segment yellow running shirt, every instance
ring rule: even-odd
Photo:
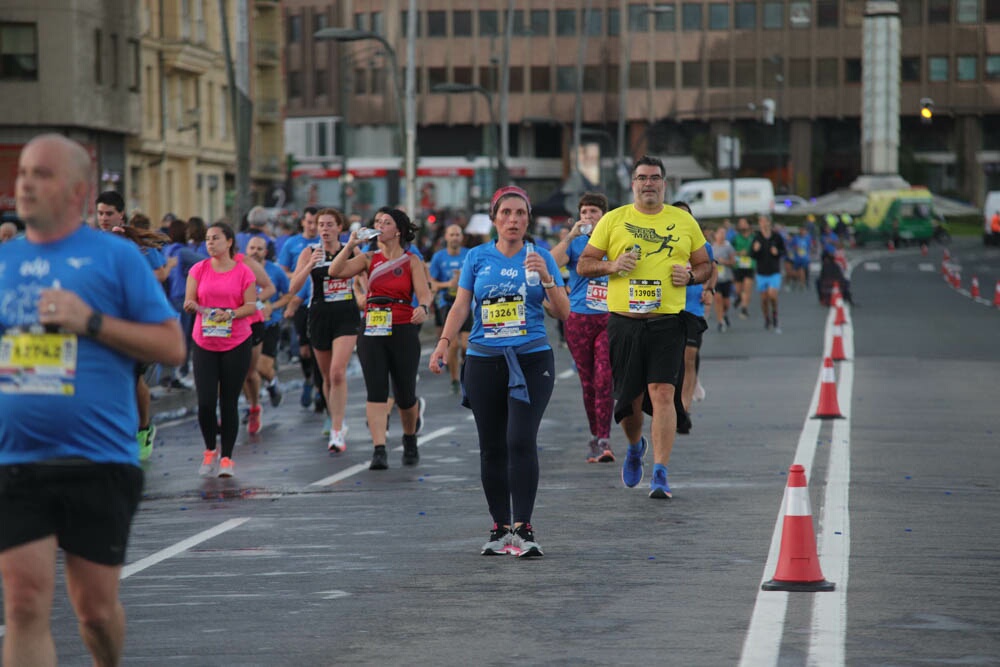
[[[688,265],[691,253],[705,245],[705,239],[699,226],[692,216],[678,208],[666,206],[656,215],[643,214],[631,204],[610,211],[602,217],[593,230],[589,244],[606,254],[610,261],[638,245],[640,250],[636,268],[625,277],[614,273],[609,276],[607,300],[609,312],[655,313],[672,314],[684,310],[686,299],[686,286],[674,287],[671,282],[672,265]]]

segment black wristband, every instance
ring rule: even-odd
[[[688,279],[687,285],[691,285],[695,284],[695,277],[693,271],[690,269],[688,269],[689,278]]]

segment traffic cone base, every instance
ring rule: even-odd
[[[995,289],[993,302],[993,306],[1000,308],[1000,280],[998,280]]]
[[[816,419],[840,419],[844,418],[840,411],[837,395],[837,388],[832,358],[827,356],[824,360],[823,370],[821,376],[821,385],[817,411],[813,418]]]
[[[804,466],[794,463],[790,468],[783,504],[785,510],[778,561],[773,578],[761,585],[763,591],[826,592],[835,590],[835,584],[824,579],[819,562],[811,513]]]

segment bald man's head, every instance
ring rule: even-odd
[[[61,233],[71,231],[81,224],[81,216],[91,174],[91,160],[85,149],[76,142],[58,134],[43,134],[29,141],[22,150],[19,161],[16,185],[16,204],[18,217],[25,221],[30,238],[33,230],[43,235],[59,237]]]

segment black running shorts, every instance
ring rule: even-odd
[[[261,353],[271,358],[276,358],[278,350],[281,332],[281,326],[278,324],[271,324],[264,327],[263,338]]]

